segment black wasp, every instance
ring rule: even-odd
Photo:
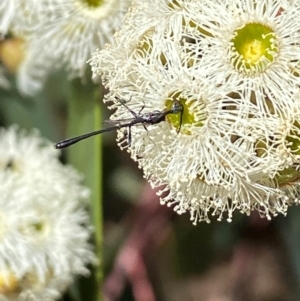
[[[130,145],[131,139],[131,127],[135,125],[142,124],[146,129],[145,125],[152,125],[157,124],[163,121],[165,121],[165,117],[170,114],[176,114],[180,113],[180,119],[178,133],[180,129],[182,121],[183,110],[183,106],[179,101],[175,101],[170,109],[166,109],[161,111],[155,111],[148,113],[141,113],[142,109],[137,113],[133,111],[126,105],[124,101],[118,99],[122,105],[126,107],[126,108],[134,117],[130,119],[122,119],[113,121],[116,125],[92,132],[72,138],[67,139],[62,141],[55,144],[55,148],[60,149],[65,148],[78,142],[84,139],[100,134],[111,131],[116,130],[127,127],[128,129],[128,142]]]

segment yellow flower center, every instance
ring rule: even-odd
[[[81,1],[91,7],[98,7],[102,5],[104,1],[102,0],[81,0]]]
[[[241,28],[235,31],[235,37],[231,41],[231,47],[230,51],[232,52],[231,61],[234,68],[239,71],[248,74],[253,74],[264,71],[276,58],[278,51],[277,40],[275,34],[271,28],[265,25],[258,23],[250,23],[245,25]]]
[[[166,109],[170,110],[176,100],[183,106],[183,111],[176,114],[171,114],[167,115],[166,119],[171,125],[182,133],[189,135],[191,134],[189,127],[191,126],[202,127],[206,119],[206,115],[202,109],[199,115],[198,109],[201,108],[201,104],[199,105],[197,111],[196,109],[198,101],[194,98],[189,96],[182,91],[175,91],[169,95],[165,102]]]

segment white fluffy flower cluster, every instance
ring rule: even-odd
[[[86,61],[95,49],[103,47],[105,43],[111,41],[113,34],[120,25],[131,0],[25,0],[4,0],[0,5],[0,34],[4,35],[10,30],[17,34],[21,34],[25,40],[26,44],[26,57],[19,71],[18,78],[18,83],[20,91],[26,94],[34,94],[41,88],[48,74],[56,68],[64,67],[71,78],[78,77],[84,77],[86,69]]]
[[[117,109],[112,118],[117,119],[132,117],[132,113],[117,99],[123,99],[133,111],[151,112],[169,110],[176,101],[184,107],[182,113],[168,114],[165,121],[147,127],[147,131],[142,127],[131,127],[132,139],[128,149],[154,187],[164,185],[161,192],[161,203],[172,206],[179,213],[190,212],[193,223],[204,220],[208,222],[215,214],[220,221],[225,211],[230,221],[235,210],[248,214],[255,209],[268,218],[279,213],[285,214],[289,205],[298,201],[299,190],[300,130],[300,63],[300,5],[299,1],[269,0],[260,1],[248,0],[231,1],[227,0],[205,1],[187,0],[137,0],[133,4],[121,29],[116,33],[114,42],[102,50],[95,52],[90,62],[94,76],[101,76],[110,92],[106,100],[115,102],[113,107]],[[119,133],[120,143],[123,147],[126,142]]]
[[[62,166],[57,157],[57,153],[50,142],[43,139],[35,132],[28,134],[18,131],[15,126],[8,129],[0,129],[0,205],[0,296],[1,300],[57,300],[72,281],[75,275],[89,273],[85,265],[95,261],[95,257],[88,242],[90,234],[89,218],[84,208],[84,201],[89,197],[89,190],[80,185],[81,178],[76,171],[70,167]]]

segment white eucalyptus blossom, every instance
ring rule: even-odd
[[[239,86],[241,91],[250,90],[254,97],[257,104],[265,114],[275,115],[289,114],[294,108],[293,98],[299,99],[299,63],[300,55],[299,51],[300,39],[299,33],[300,27],[300,22],[295,22],[298,18],[300,10],[300,3],[296,1],[291,2],[266,0],[262,1],[246,0],[248,1],[236,1],[234,5],[229,1],[206,1],[202,3],[194,1],[189,2],[188,8],[190,17],[193,22],[194,29],[192,37],[201,51],[201,57],[197,62],[206,71],[204,76],[209,77],[213,83],[222,85],[230,83]]]
[[[131,0],[83,0],[54,0],[32,1],[30,2],[36,2],[32,10],[32,14],[39,14],[39,18],[33,27],[29,27],[28,32],[29,38],[27,49],[28,55],[24,63],[20,70],[19,79],[21,92],[28,94],[33,94],[42,86],[50,71],[56,68],[64,67],[70,78],[79,77],[83,78],[85,74],[87,65],[86,62],[93,51],[98,48],[102,48],[104,44],[111,41],[114,33],[121,23]],[[42,56],[45,60],[46,64],[45,69],[40,71],[38,77],[35,73],[36,70],[42,68],[38,56]],[[33,83],[29,83],[32,79]]]
[[[71,283],[76,275],[89,273],[86,264],[95,263],[95,257],[88,242],[91,232],[88,215],[84,207],[90,191],[81,185],[81,176],[70,167],[63,166],[59,161],[56,152],[50,142],[43,139],[35,132],[28,134],[24,132],[18,133],[16,127],[11,127],[7,130],[1,129],[0,133],[1,161],[0,169],[1,193],[0,201],[1,205],[0,214],[1,235],[0,244],[0,300],[57,300]]]
[[[162,203],[172,206],[179,213],[190,212],[192,222],[210,221],[210,216],[216,216],[220,221],[226,212],[227,220],[231,221],[235,209],[247,214],[256,209],[261,215],[270,218],[279,214],[286,214],[289,205],[298,202],[300,172],[299,167],[300,142],[299,138],[300,84],[299,70],[300,48],[300,4],[295,1],[266,1],[241,0],[235,1],[147,0],[134,2],[121,29],[116,33],[114,42],[95,52],[90,61],[94,77],[101,76],[109,91],[107,100],[115,103],[111,106],[117,109],[111,119],[129,118],[133,115],[118,99],[125,100],[128,107],[138,113],[170,110],[176,101],[184,108],[181,113],[167,115],[165,121],[147,127],[147,131],[142,127],[131,127],[132,137],[130,146],[121,131],[118,135],[119,143],[122,148],[127,148],[153,186],[165,186],[160,193]]]

